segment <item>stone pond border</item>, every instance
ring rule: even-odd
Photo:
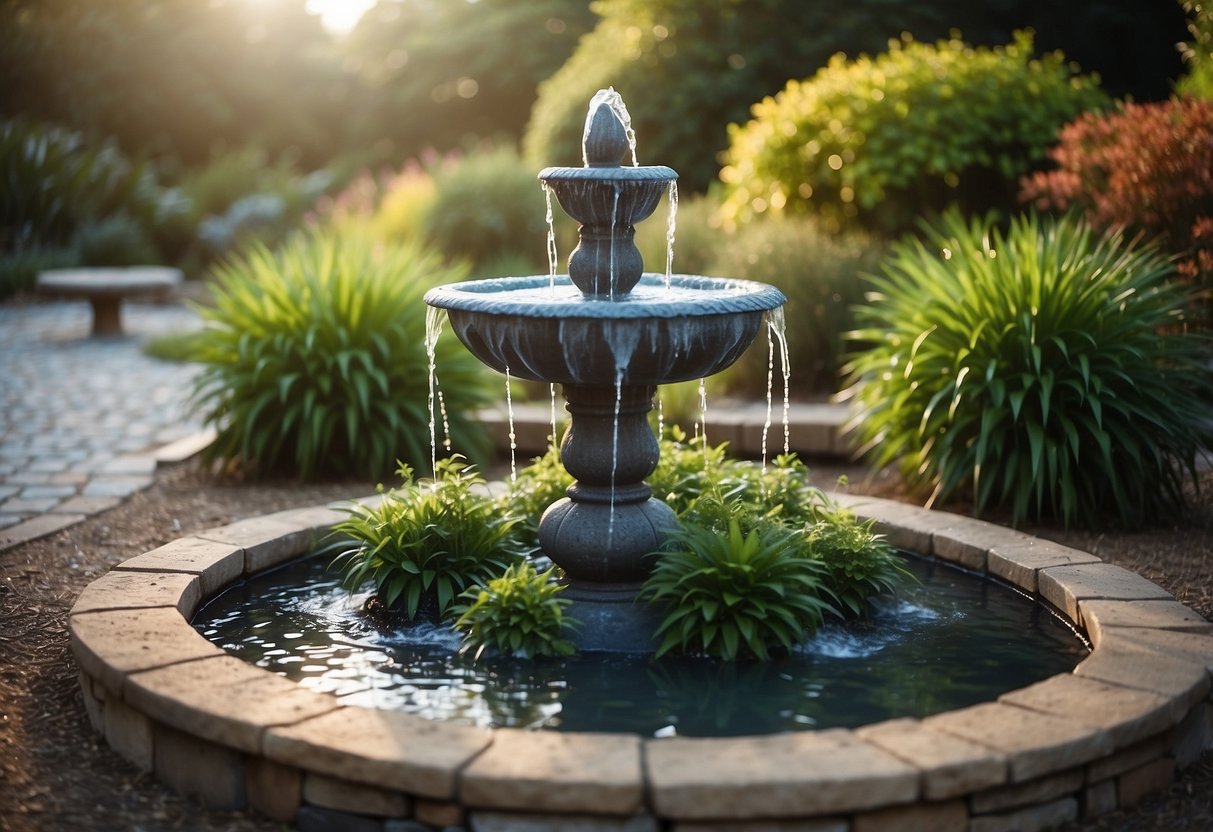
[[[122,563],[86,588],[69,614],[70,637],[90,721],[115,750],[168,785],[212,808],[252,810],[302,828],[416,832],[454,827],[480,832],[914,832],[1003,832],[1039,829],[1128,807],[1170,785],[1176,772],[1213,745],[1213,626],[1148,580],[1086,553],[980,521],[876,498],[843,496],[838,499],[875,524],[894,545],[992,576],[1055,608],[1086,634],[1095,649],[1076,669],[972,707],[920,719],[897,719],[860,728],[741,738],[669,738],[482,729],[350,706],[232,657],[206,640],[187,621],[202,601],[236,580],[303,554],[342,514],[341,504],[276,513],[181,538]]]

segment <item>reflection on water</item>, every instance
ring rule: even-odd
[[[349,595],[325,569],[326,559],[310,558],[231,587],[197,613],[194,624],[208,639],[235,655],[320,691],[333,692],[348,704],[397,710],[474,725],[639,733],[654,736],[729,736],[860,725],[900,716],[920,717],[993,699],[999,694],[1069,670],[1086,655],[1086,648],[1069,628],[1051,613],[1005,587],[940,563],[909,557],[908,565],[922,583],[879,608],[870,621],[827,627],[791,655],[767,662],[729,662],[687,657],[650,658],[603,654],[548,660],[495,659],[474,663],[457,654],[458,637],[446,628],[423,623],[401,631],[379,629],[359,611],[368,593]]]

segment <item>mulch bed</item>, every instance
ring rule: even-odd
[[[302,486],[292,482],[235,483],[216,479],[194,461],[161,469],[153,486],[112,510],[53,535],[0,554],[0,830],[18,832],[29,830],[146,830],[281,830],[283,825],[251,815],[207,812],[166,789],[109,749],[89,725],[78,688],[77,670],[68,650],[65,618],[76,597],[87,584],[124,560],[190,533],[274,511],[374,493],[373,483],[349,482]],[[1093,553],[1154,580],[1207,618],[1213,618],[1213,474],[1206,473],[1185,517],[1170,525],[1135,534],[1077,532],[1046,528],[1028,530]],[[1064,828],[1086,832],[1166,830],[1205,832],[1213,828],[1213,755],[1186,770],[1167,794],[1134,809]],[[850,473],[851,489],[886,491],[888,486],[862,484],[862,473],[823,466],[814,481],[827,487],[836,473]]]

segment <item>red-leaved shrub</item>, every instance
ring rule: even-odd
[[[1163,247],[1180,257],[1179,271],[1207,292],[1213,287],[1213,100],[1181,97],[1162,102],[1122,105],[1115,111],[1101,114],[1087,113],[1065,126],[1059,134],[1060,143],[1048,152],[1059,168],[1022,178],[1020,199],[1042,210],[1080,208],[1092,224],[1100,228],[1122,228],[1156,238]]]

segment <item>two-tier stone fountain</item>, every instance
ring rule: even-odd
[[[545,554],[565,572],[576,617],[584,624],[578,640],[582,649],[651,649],[652,624],[631,601],[651,566],[650,556],[678,521],[644,481],[657,466],[660,448],[647,420],[657,385],[706,377],[730,366],[754,340],[768,312],[783,305],[786,299],[776,288],[754,282],[686,275],[646,274],[634,238],[634,225],[650,216],[677,174],[670,167],[621,165],[629,149],[625,112],[614,91],[602,91],[592,99],[586,124],[583,167],[550,167],[539,172],[539,179],[555,193],[564,211],[580,223],[578,245],[569,258],[569,275],[517,277],[465,282],[439,287],[425,294],[426,304],[446,310],[452,329],[472,353],[492,368],[515,377],[562,384],[571,423],[561,445],[561,462],[576,481],[542,516],[538,539]]]

